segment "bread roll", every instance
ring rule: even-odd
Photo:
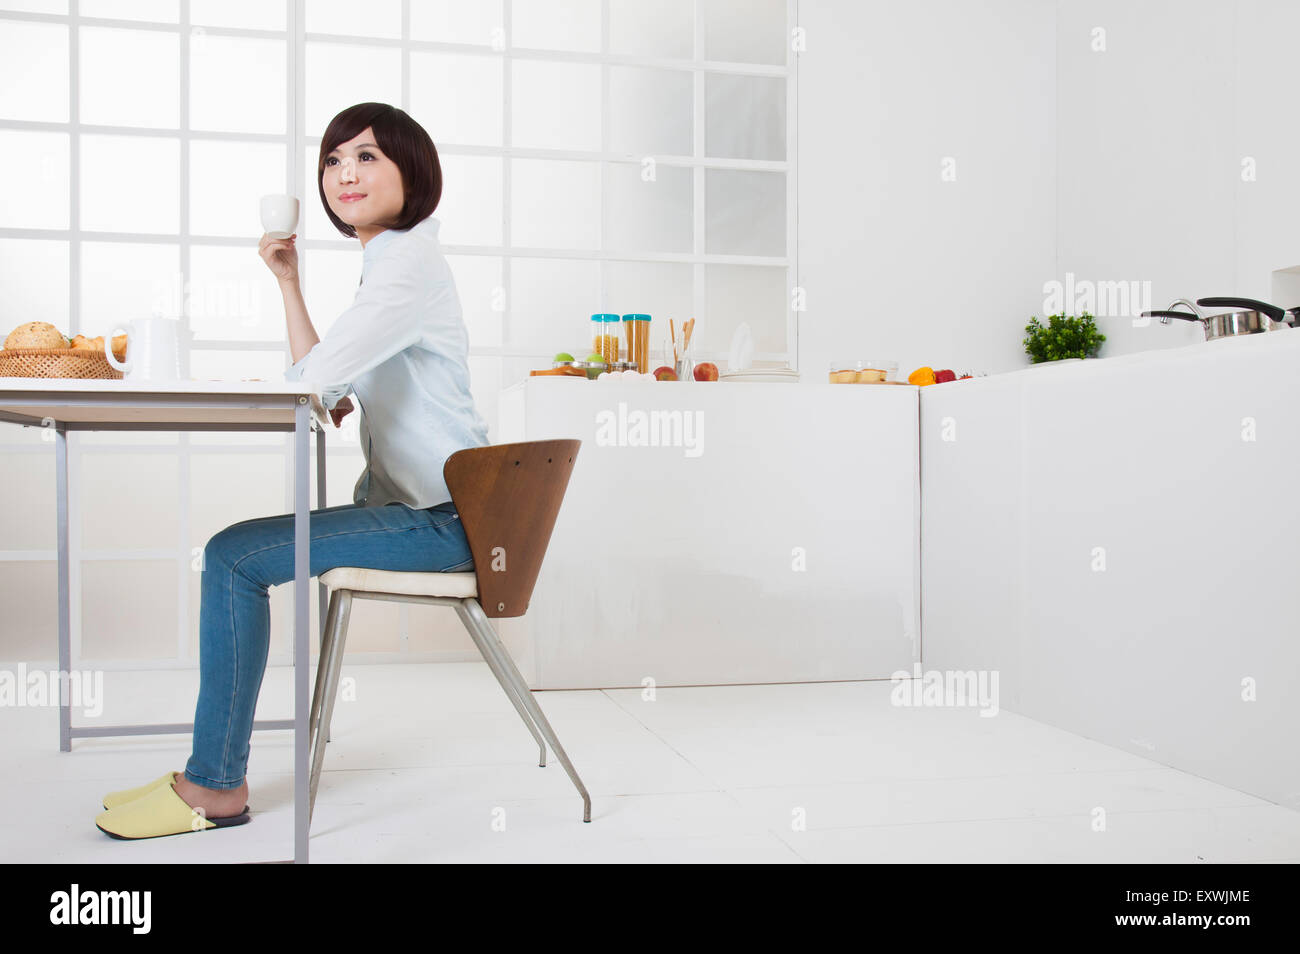
[[[66,349],[72,346],[69,340],[53,325],[45,322],[33,321],[19,326],[12,331],[5,340],[4,349]]]

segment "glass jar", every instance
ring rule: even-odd
[[[622,316],[626,345],[626,359],[636,363],[638,370],[644,371],[649,369],[649,349],[651,316],[647,314],[626,314]]]
[[[607,365],[620,359],[620,340],[618,324],[620,316],[616,314],[593,314],[591,318],[592,338],[592,352],[601,354]]]

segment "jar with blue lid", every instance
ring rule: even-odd
[[[601,354],[608,366],[619,359],[620,345],[619,327],[620,314],[602,314],[591,315],[592,341],[592,352]]]

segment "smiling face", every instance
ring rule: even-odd
[[[373,237],[391,226],[399,218],[404,202],[404,192],[399,167],[377,147],[372,129],[368,127],[353,139],[340,145],[327,156],[322,176],[322,186],[331,210],[341,220],[354,228],[363,246]]]

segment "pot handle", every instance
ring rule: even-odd
[[[1279,307],[1256,300],[1245,298],[1223,297],[1197,299],[1197,304],[1203,306],[1241,308],[1252,310],[1265,314],[1273,321],[1282,322],[1285,314],[1284,310]]]
[[[1178,318],[1195,322],[1200,322],[1204,320],[1199,316],[1185,311],[1145,311],[1140,314],[1144,317],[1173,318]]]

